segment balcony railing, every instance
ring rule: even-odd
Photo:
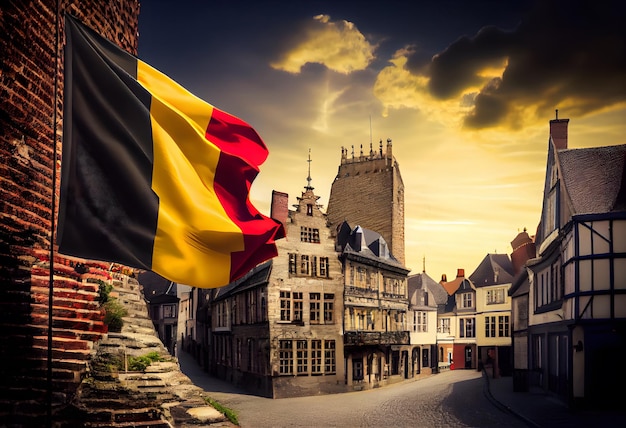
[[[382,292],[382,297],[386,299],[400,300],[407,299],[407,297],[403,294],[398,294],[386,292]]]
[[[348,331],[344,333],[344,345],[390,345],[409,344],[409,331],[403,331],[381,332],[371,331]]]
[[[373,298],[378,298],[378,291],[374,289],[363,288],[359,287],[351,286],[346,286],[345,291],[346,295],[350,295],[355,296]]]

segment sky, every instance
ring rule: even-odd
[[[540,217],[551,118],[569,118],[569,149],[626,144],[626,1],[541,0],[537,3],[519,0],[331,1],[143,0],[139,18],[138,57],[164,73],[207,102],[250,123],[264,140],[270,153],[251,189],[251,201],[264,214],[269,215],[272,190],[286,192],[294,205],[307,183],[309,165],[313,188],[325,210],[344,147],[358,155],[362,145],[364,153],[391,139],[405,188],[405,263],[413,275],[424,271],[438,282],[443,274],[453,279],[460,268],[469,276],[488,253],[512,253],[510,242],[524,229],[534,236]]]

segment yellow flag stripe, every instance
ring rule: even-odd
[[[213,180],[220,156],[220,149],[204,138],[213,110],[211,105],[193,95],[163,74],[139,60],[137,70],[137,79],[152,95],[150,111],[153,140],[154,160],[152,187],[159,198],[158,222],[154,245],[152,268],[165,277],[177,277],[180,282],[202,287],[211,287],[230,283],[231,252],[244,250],[244,242],[241,230],[227,215],[215,193]]]

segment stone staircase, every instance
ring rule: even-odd
[[[82,425],[87,428],[112,427],[152,427],[156,428],[209,426],[214,427],[230,427],[234,426],[225,416],[206,403],[204,391],[194,385],[190,379],[181,372],[177,359],[170,355],[158,337],[149,316],[139,283],[133,278],[116,272],[113,276],[113,290],[110,295],[123,304],[127,312],[121,332],[110,332],[98,342],[92,353],[87,375],[81,384],[66,416],[68,420],[80,420]],[[160,361],[154,361],[142,371],[128,371],[128,357],[141,357],[151,353],[157,353]]]

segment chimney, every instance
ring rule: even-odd
[[[558,108],[556,111],[556,118],[550,121],[550,135],[554,143],[555,149],[560,150],[567,149],[568,145],[568,125],[569,119],[558,119]]]
[[[447,278],[446,274],[442,274],[441,282],[447,282]]]
[[[288,194],[286,193],[280,192],[273,190],[272,195],[271,210],[270,217],[282,223],[286,231],[286,224],[288,217]]]
[[[464,269],[458,269],[457,272],[457,278],[461,278],[465,276],[464,271]]]

